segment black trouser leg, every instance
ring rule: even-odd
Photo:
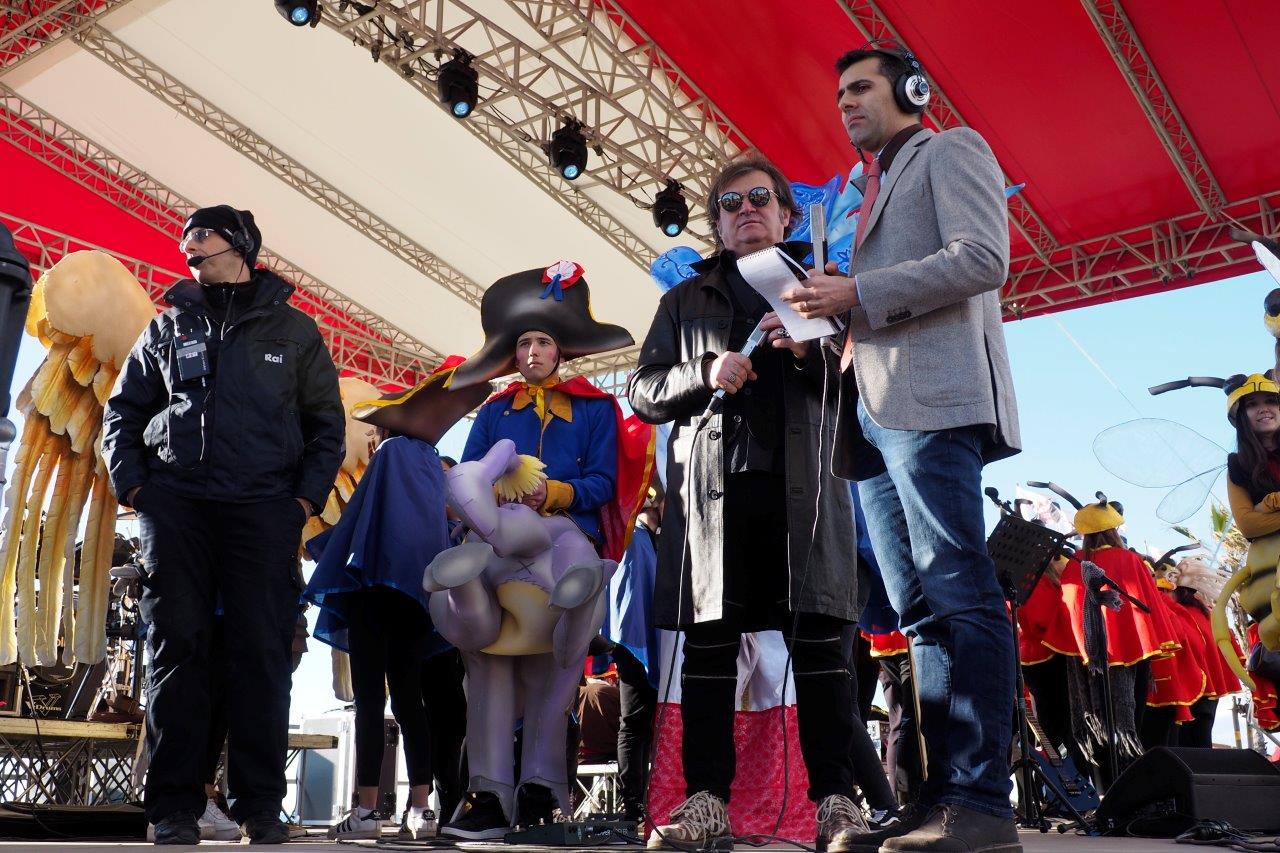
[[[797,712],[800,744],[809,778],[809,799],[816,802],[830,795],[850,796],[853,792],[854,696],[856,689],[846,665],[841,642],[842,620],[820,614],[800,613],[795,621],[794,642],[788,630],[783,637],[789,641],[796,688]],[[864,727],[863,739],[869,749],[869,740]]]
[[[1171,738],[1176,738],[1175,729],[1176,706],[1151,706],[1146,708],[1142,726],[1139,733],[1143,747],[1147,750],[1157,747],[1171,745]]]
[[[299,607],[300,585],[297,573],[297,549],[306,515],[294,497],[253,504],[217,504],[220,527],[218,583],[225,615],[228,686],[226,698],[229,729],[228,784],[233,818],[241,822],[254,815],[278,816],[286,789],[285,773],[292,666],[291,648]]]
[[[149,653],[146,737],[150,760],[144,793],[144,809],[151,824],[182,811],[202,813],[204,806],[205,747],[209,736],[210,711],[213,705],[211,656],[213,621],[217,595],[216,580],[218,522],[205,504],[169,494],[153,484],[139,491],[139,520],[145,567],[140,605],[142,619],[149,625],[147,644]]]
[[[642,812],[648,775],[650,749],[652,744],[654,719],[657,701],[657,689],[650,684],[644,665],[624,646],[616,645],[613,655],[619,678],[620,716],[617,745],[619,801],[623,812],[629,819],[638,819]]]
[[[389,622],[387,662],[387,683],[392,713],[400,729],[410,786],[430,785],[432,780],[431,746],[428,731],[428,720],[421,690],[421,667],[429,634],[427,615],[419,603],[408,595],[388,587],[381,586],[373,588],[381,610]]]
[[[868,721],[876,690],[879,664],[876,658],[872,657],[870,644],[858,631],[856,626],[850,626],[854,632],[853,652],[850,666],[850,670],[855,680],[856,717],[865,725]]]
[[[1191,710],[1194,719],[1177,727],[1176,736],[1176,744],[1181,747],[1204,748],[1213,748],[1212,731],[1219,699],[1215,698],[1203,698],[1192,705]]]
[[[889,731],[886,761],[891,777],[891,782],[900,802],[914,802],[919,794],[923,774],[914,695],[914,682],[908,653],[880,659],[881,681],[889,713]]]
[[[384,714],[386,703],[386,685],[385,680],[387,647],[382,620],[367,607],[358,605],[352,608],[347,633],[355,716],[354,726],[355,732],[356,786],[369,787],[380,785],[381,767],[385,749]],[[361,603],[366,600],[365,590],[354,594]]]
[[[216,785],[218,765],[227,741],[228,727],[225,698],[227,687],[227,677],[224,654],[225,644],[225,635],[222,617],[215,617],[214,621],[211,668],[212,674],[212,683],[211,694],[214,700],[210,710],[210,720],[203,776],[206,785]]]
[[[462,749],[466,731],[466,701],[463,687],[464,669],[460,653],[452,648],[426,659],[421,665],[421,691],[427,716],[431,763],[436,793],[440,803],[440,818],[442,822],[450,820],[463,795],[466,777],[461,769]]]
[[[356,783],[362,787],[372,787],[380,784],[384,748],[384,711],[389,687],[392,711],[401,732],[410,786],[430,784],[431,771],[426,712],[422,700],[420,666],[426,638],[426,615],[419,604],[407,595],[386,586],[374,586],[355,592],[348,629],[353,688],[356,708]]]
[[[689,627],[685,632],[681,678],[681,711],[683,726],[682,755],[687,797],[704,790],[728,802],[736,769],[736,757],[733,735],[737,674],[736,664],[741,636],[736,627],[721,620]]]
[[[869,654],[869,645],[859,636],[857,625],[844,625],[842,632],[842,644],[851,677],[850,689],[851,699],[857,712],[851,734],[850,760],[852,764],[853,778],[870,807],[877,810],[893,809],[896,802],[880,759],[879,752],[866,729],[866,719],[859,703],[865,693],[860,680],[863,676],[860,655],[870,661],[872,672],[878,671],[879,667]],[[875,684],[873,675],[869,676],[873,693]],[[868,713],[871,700],[867,698]]]
[[[1150,660],[1143,660],[1136,664],[1133,669],[1134,679],[1134,714],[1135,730],[1141,733],[1144,714],[1147,707],[1147,701],[1150,684]]]

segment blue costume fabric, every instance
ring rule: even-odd
[[[572,422],[553,416],[543,431],[533,405],[514,410],[514,396],[508,395],[486,403],[478,410],[461,458],[463,462],[479,459],[501,438],[512,439],[519,453],[539,458],[544,464],[547,478],[569,484],[573,489],[573,499],[567,511],[580,529],[598,545],[601,541],[599,509],[615,498],[617,457],[617,422],[613,399],[571,396]]]
[[[657,563],[657,556],[651,532],[642,524],[636,523],[631,541],[617,570],[611,579],[607,593],[608,605],[601,633],[614,643],[625,646],[645,667],[649,682],[654,688],[658,687],[660,656],[658,632],[652,625],[651,614]]]
[[[428,621],[427,594],[422,585],[424,570],[436,555],[450,546],[445,508],[446,488],[439,454],[433,445],[401,435],[381,443],[337,525],[306,542],[307,550],[318,563],[302,596],[321,608],[314,634],[321,641],[346,651],[350,594],[368,586],[385,585],[408,595],[423,607],[422,618]],[[430,654],[448,646],[435,634]]]
[[[886,591],[872,546],[858,496],[857,483],[850,481],[849,486],[852,498],[857,536],[856,548],[860,567],[867,569],[859,574],[860,582],[865,581],[869,590],[868,599],[858,623],[860,629],[869,634],[886,634],[898,630],[898,616],[889,603]]]

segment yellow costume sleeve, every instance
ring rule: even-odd
[[[574,499],[574,488],[568,483],[556,480],[548,479],[546,483],[547,494],[542,507],[542,511],[549,514],[561,510],[568,509]]]
[[[1246,490],[1228,479],[1227,489],[1228,499],[1236,525],[1247,539],[1253,539],[1280,531],[1280,511],[1264,512],[1257,511]],[[1280,498],[1274,493],[1264,498],[1263,504],[1268,507],[1274,497],[1280,507]]]

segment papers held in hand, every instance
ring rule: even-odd
[[[801,284],[807,283],[808,273],[803,267],[775,246],[741,257],[737,262],[738,268],[745,281],[766,300],[782,321],[788,334],[796,341],[806,341],[833,335],[838,331],[836,324],[829,318],[805,319],[781,298],[782,294]]]

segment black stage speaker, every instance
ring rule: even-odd
[[[1157,748],[1149,751],[1129,766],[1108,790],[1096,814],[1100,827],[1109,833],[1132,827],[1135,834],[1165,837],[1177,835],[1199,821],[1210,820],[1224,821],[1242,831],[1266,831],[1280,829],[1280,771],[1257,752],[1240,749]]]

